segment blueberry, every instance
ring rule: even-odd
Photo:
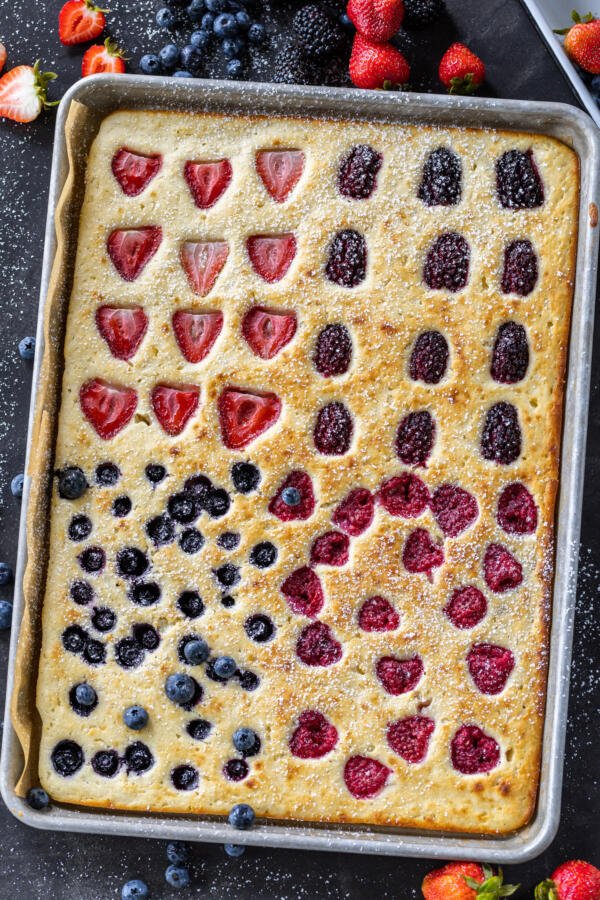
[[[251,20],[248,14],[245,10],[241,10],[237,12],[235,17],[239,28],[246,32],[249,29],[251,24]]]
[[[126,637],[117,642],[115,646],[115,658],[118,664],[124,668],[129,669],[138,667],[143,661],[145,653],[144,650],[134,638],[130,637]]]
[[[40,811],[48,808],[50,804],[50,800],[48,795],[45,790],[40,787],[33,787],[28,791],[26,799],[30,807],[37,811]]]
[[[172,888],[181,889],[188,887],[190,885],[191,879],[189,871],[186,867],[171,865],[167,867],[165,874],[165,880]]]
[[[74,500],[82,496],[88,488],[88,483],[84,474],[81,468],[74,466],[69,466],[58,472],[58,486],[59,496],[64,499]]]
[[[90,603],[94,596],[94,591],[89,582],[81,580],[75,580],[70,587],[70,597],[77,605],[86,605]]]
[[[152,652],[157,649],[160,643],[160,636],[158,631],[151,625],[147,623],[135,623],[132,628],[133,636],[138,645],[145,650]]]
[[[275,627],[271,619],[266,615],[258,613],[247,618],[244,625],[245,632],[250,639],[258,643],[263,643],[269,641],[274,635]]]
[[[247,462],[237,462],[232,466],[231,473],[233,484],[236,490],[241,493],[246,494],[256,490],[261,480],[261,476],[258,467],[251,463]]]
[[[207,501],[213,488],[212,483],[205,475],[197,474],[190,477],[185,481],[184,488],[185,493],[192,496],[200,506],[204,509]]]
[[[236,41],[229,39],[225,39],[222,44],[222,51],[223,55],[226,60],[230,60],[237,56],[237,48]]]
[[[96,752],[91,760],[91,765],[94,772],[101,777],[113,777],[119,770],[121,763],[121,759],[118,752],[114,749],[109,749]]]
[[[262,569],[270,567],[276,561],[278,554],[277,548],[270,541],[264,541],[255,545],[250,552],[250,560],[251,564],[258,568]]]
[[[134,879],[123,885],[121,892],[121,900],[147,900],[150,896],[149,889],[145,882],[139,879]]]
[[[224,850],[226,854],[230,857],[235,858],[241,857],[245,852],[246,848],[242,845],[230,844],[224,844]]]
[[[128,594],[129,599],[135,604],[141,606],[150,606],[158,602],[161,596],[161,590],[159,586],[156,582],[137,582],[132,585]]]
[[[235,660],[231,657],[227,656],[224,656],[215,658],[212,669],[219,679],[229,680],[235,673],[237,668]]]
[[[56,744],[51,753],[51,761],[56,772],[63,777],[68,777],[73,775],[80,769],[84,762],[84,754],[80,745],[73,741],[69,740],[61,740]]]
[[[230,13],[222,13],[216,17],[213,28],[215,35],[219,38],[224,38],[236,35],[238,31],[238,26],[236,18]]]
[[[230,59],[226,66],[226,70],[228,77],[234,78],[238,78],[242,74],[243,68],[242,62],[238,59]]]
[[[10,486],[12,495],[17,498],[21,498],[23,493],[24,475],[21,473],[13,477],[12,481]]]
[[[300,491],[296,487],[285,487],[281,494],[281,500],[288,506],[293,507],[298,506],[301,502],[301,495]]]
[[[244,756],[252,756],[259,752],[261,744],[260,739],[254,730],[247,727],[242,727],[235,731],[232,738],[233,744],[236,750]]]
[[[8,630],[11,626],[13,607],[9,601],[2,599],[0,602],[0,630]]]
[[[189,72],[184,70],[178,70],[173,73],[173,77],[182,78],[191,78],[195,77]]]
[[[107,632],[113,629],[117,620],[117,615],[113,610],[107,607],[99,607],[93,610],[91,618],[91,623],[95,629],[101,632]]]
[[[84,707],[93,707],[97,702],[97,696],[96,692],[92,686],[86,683],[81,683],[76,686],[74,695],[78,704]]]
[[[159,515],[148,521],[145,526],[146,533],[155,547],[165,546],[173,541],[175,537],[175,529],[173,523],[169,517],[165,515]]]
[[[140,60],[139,66],[142,72],[147,75],[158,75],[161,71],[161,63],[159,57],[154,54],[145,54]]]
[[[242,689],[249,691],[253,691],[257,689],[260,683],[259,677],[254,673],[250,671],[246,671],[237,673],[237,678]]]
[[[0,562],[0,586],[4,586],[10,582],[13,576],[12,569],[8,564],[4,562]]]
[[[201,20],[201,29],[210,33],[213,31],[214,21],[215,17],[210,13],[205,13]]]
[[[175,767],[171,772],[171,780],[173,785],[177,790],[184,791],[189,791],[193,790],[198,786],[199,780],[198,770],[194,766],[187,764]]]
[[[179,48],[173,43],[163,46],[159,52],[159,58],[164,69],[169,71],[175,68],[179,62],[180,54]]]
[[[192,0],[192,2],[186,8],[186,12],[189,19],[193,25],[197,25],[201,24],[204,14],[204,6],[200,7],[196,1]]]
[[[226,0],[205,0],[205,4],[207,9],[212,13],[218,13],[223,11],[226,7]]]
[[[19,354],[23,360],[33,360],[35,353],[36,341],[34,337],[30,336],[26,336],[20,341],[18,347]]]
[[[197,503],[193,497],[184,492],[173,494],[169,499],[167,505],[169,514],[174,521],[180,524],[189,524],[196,520],[201,512],[200,504]]]
[[[262,45],[266,39],[266,31],[263,25],[259,23],[253,23],[248,30],[248,38],[251,43],[257,45]]]
[[[123,713],[123,720],[125,725],[129,728],[135,731],[139,731],[146,727],[149,719],[147,711],[142,707],[138,705],[134,705],[125,709]]]
[[[187,723],[186,730],[189,736],[195,740],[203,740],[207,738],[212,729],[212,724],[204,719],[194,719]]]
[[[104,664],[106,660],[106,647],[101,641],[93,639],[88,639],[83,650],[82,657],[89,665],[97,665]]]
[[[88,634],[80,625],[70,625],[62,632],[62,642],[64,649],[70,652],[78,654],[81,653],[86,645]]]
[[[217,538],[217,545],[221,548],[228,551],[233,550],[240,544],[240,534],[235,532],[225,532]]]
[[[211,490],[205,502],[205,508],[211,518],[219,518],[225,515],[229,510],[231,501],[228,492],[221,488],[217,488]]]
[[[179,545],[182,551],[187,554],[194,554],[200,551],[204,544],[204,538],[200,531],[194,528],[187,528],[181,534],[179,540]]]
[[[194,47],[199,50],[203,50],[207,48],[210,42],[210,34],[206,31],[200,29],[192,33],[190,39],[190,44]]]
[[[156,22],[159,27],[167,29],[172,29],[175,25],[176,21],[176,17],[172,10],[168,7],[161,7],[156,14]]]
[[[126,496],[121,496],[114,499],[112,506],[112,513],[114,516],[119,518],[127,516],[130,512],[132,508],[132,502],[130,498]]]
[[[204,611],[204,604],[198,592],[189,590],[182,592],[177,601],[177,605],[179,609],[187,618],[194,619],[202,615]]]
[[[154,762],[154,758],[152,753],[148,747],[141,741],[137,741],[125,748],[124,757],[128,773],[140,774],[153,766]]]
[[[239,567],[231,563],[227,563],[214,570],[214,573],[220,585],[226,588],[231,587],[240,581]]]
[[[92,528],[92,523],[88,516],[82,514],[74,516],[69,523],[68,532],[69,537],[72,541],[77,542],[85,540],[91,534]]]
[[[167,472],[165,466],[158,464],[148,464],[145,468],[145,474],[147,479],[153,484],[159,484],[166,476]]]
[[[228,609],[232,608],[235,604],[235,598],[230,595],[224,595],[221,599],[221,603],[224,608]]]
[[[195,692],[195,685],[193,679],[189,676],[183,673],[169,675],[165,683],[165,692],[169,700],[179,705],[188,704],[192,699]]]
[[[117,571],[120,576],[124,578],[136,578],[142,576],[149,566],[148,556],[139,549],[134,547],[125,547],[117,553]]]
[[[166,850],[166,855],[169,862],[175,865],[181,865],[189,860],[190,853],[190,849],[188,845],[180,841],[173,841],[168,844]]]
[[[349,17],[346,13],[342,13],[339,18],[339,22],[344,29],[350,30],[354,27]]]
[[[240,830],[246,830],[251,828],[254,823],[255,817],[254,809],[247,804],[237,804],[231,810],[228,817],[229,824],[233,827]]]
[[[98,574],[104,568],[106,560],[105,551],[100,547],[94,545],[83,550],[77,557],[80,565],[85,572],[92,574]]]
[[[205,640],[198,638],[199,639],[194,639],[186,643],[183,652],[186,661],[192,665],[200,665],[208,659],[209,653],[209,647]]]
[[[117,465],[111,462],[105,462],[98,465],[95,471],[95,479],[97,484],[101,486],[112,486],[119,480],[121,473]]]

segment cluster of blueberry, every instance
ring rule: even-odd
[[[156,24],[167,30],[184,29],[188,23],[195,28],[186,44],[182,47],[171,41],[161,48],[158,54],[145,54],[140,61],[140,70],[147,75],[172,74],[176,77],[189,78],[200,74],[205,55],[213,44],[219,43],[222,54],[227,61],[226,70],[228,77],[237,78],[241,76],[244,66],[243,59],[247,52],[249,43],[256,46],[264,44],[266,37],[265,27],[259,22],[253,21],[248,11],[254,4],[254,0],[167,0],[167,5],[159,9],[156,15]]]

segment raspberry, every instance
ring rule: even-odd
[[[422,180],[418,190],[418,197],[428,206],[449,206],[458,204],[461,199],[462,164],[458,155],[448,148],[440,147],[430,153],[424,165],[423,170]]]
[[[321,408],[318,414],[314,430],[314,441],[316,449],[324,455],[344,455],[348,450],[352,440],[354,428],[352,417],[346,406],[341,401],[334,401]]]
[[[504,593],[517,587],[521,584],[523,579],[522,566],[510,552],[502,545],[496,543],[488,545],[485,553],[483,566],[484,570],[484,576],[487,586],[496,593]]]
[[[497,512],[497,519],[502,529],[507,533],[521,535],[534,533],[537,527],[538,519],[538,510],[533,497],[527,488],[519,482],[513,482],[504,488],[499,498]]]
[[[495,739],[488,735],[480,728],[474,725],[463,725],[456,732],[451,743],[451,756],[453,767],[463,774],[471,774],[484,773],[493,769],[498,765],[500,758],[500,748]]]
[[[308,474],[300,470],[295,470],[290,473],[280,485],[275,495],[271,500],[268,507],[269,512],[277,517],[282,521],[306,520],[314,513],[315,503],[312,481]],[[285,502],[287,496],[284,492],[290,487],[295,489],[299,492],[300,502],[293,505]]]
[[[526,330],[523,325],[510,321],[501,325],[498,330],[494,346],[490,371],[493,379],[499,383],[514,384],[520,381],[525,377],[529,364],[529,349]]]
[[[491,407],[487,412],[481,439],[481,454],[487,460],[506,465],[510,464],[518,458],[521,452],[521,432],[517,410],[513,405],[505,401],[501,401]]]
[[[301,48],[307,56],[320,60],[328,56],[332,56],[340,45],[343,39],[343,33],[337,22],[327,11],[317,4],[309,4],[298,10],[293,18],[292,27]]]
[[[477,518],[479,513],[477,501],[474,496],[457,485],[449,484],[443,484],[437,488],[432,497],[431,508],[438,525],[446,537],[455,537],[470,527]]]
[[[359,536],[370,526],[374,515],[374,497],[367,488],[357,488],[350,492],[338,506],[334,512],[332,518],[333,523],[343,531],[353,537]]]
[[[349,547],[350,541],[347,535],[337,531],[332,531],[323,534],[316,538],[311,549],[311,564],[316,565],[321,564],[335,566],[343,566],[349,561]]]
[[[504,153],[496,160],[496,183],[498,198],[502,206],[509,209],[528,209],[541,206],[544,201],[544,191],[540,176],[531,149],[526,152],[514,149]]]
[[[356,231],[351,229],[346,229],[337,233],[330,244],[328,261],[326,265],[326,275],[331,282],[347,288],[354,288],[365,279],[367,262],[367,247],[364,237]]]
[[[509,649],[488,643],[481,643],[472,645],[467,657],[467,662],[470,674],[478,690],[484,694],[495,695],[503,691],[515,665],[514,655]]]
[[[409,27],[416,28],[425,27],[436,21],[442,14],[445,10],[444,0],[404,0],[405,14],[404,25]]]
[[[391,604],[386,598],[379,596],[373,596],[364,602],[359,612],[358,619],[359,627],[366,632],[383,632],[395,630],[399,626],[400,618],[398,614]]]
[[[334,725],[330,723],[323,714],[315,710],[305,710],[298,718],[298,726],[293,733],[289,741],[290,752],[295,756],[302,759],[316,759],[321,758],[333,750],[338,740],[338,732]]]
[[[335,638],[329,626],[321,622],[314,622],[303,629],[299,636],[296,647],[296,653],[300,660],[308,666],[320,666],[325,667],[338,663],[342,656],[342,646]]]
[[[395,449],[398,456],[405,465],[425,467],[432,450],[435,438],[435,424],[429,411],[420,411],[407,414],[399,425],[395,441]]]
[[[281,590],[293,612],[299,615],[305,615],[310,618],[315,618],[323,606],[324,602],[324,594],[320,580],[313,570],[305,566],[291,573],[281,586]]]
[[[430,739],[435,727],[435,722],[427,717],[415,715],[390,723],[387,729],[387,740],[392,750],[407,762],[414,764],[422,762],[427,755]]]
[[[446,338],[438,331],[427,331],[420,334],[415,342],[411,355],[409,366],[410,379],[423,381],[427,384],[439,384],[446,372],[449,355],[449,348]]]
[[[341,160],[338,176],[338,189],[343,196],[352,199],[366,199],[370,197],[377,185],[377,176],[381,168],[383,160],[382,154],[376,151],[370,145],[357,145]]]
[[[444,549],[433,541],[428,531],[422,528],[418,528],[410,534],[405,543],[402,555],[403,564],[410,573],[425,573],[431,580],[433,569],[442,565],[444,561]]]
[[[532,292],[538,279],[538,266],[537,257],[530,241],[525,239],[514,241],[505,248],[504,264],[501,285],[504,294],[514,293],[525,297]]]
[[[391,656],[381,657],[376,664],[376,673],[386,692],[392,695],[397,696],[413,690],[421,679],[424,673],[423,663],[419,655],[402,660]]]
[[[318,373],[325,377],[339,376],[346,373],[350,365],[352,354],[352,341],[348,329],[342,324],[331,324],[322,329],[318,337],[313,357],[313,363]]]
[[[423,272],[423,278],[428,287],[433,290],[446,290],[452,292],[460,291],[466,286],[469,272],[470,250],[468,243],[461,235],[455,232],[446,232],[438,237],[428,250]]]
[[[351,795],[357,799],[371,799],[381,792],[385,785],[391,772],[389,768],[374,758],[358,755],[348,759],[345,765],[343,775],[345,783]]]
[[[419,477],[411,473],[404,473],[399,476],[394,476],[383,482],[377,496],[379,503],[393,516],[398,516],[404,518],[419,517],[428,506],[430,497],[428,488]]]
[[[444,608],[444,612],[452,624],[458,629],[470,629],[476,626],[485,616],[487,612],[487,601],[483,593],[476,586],[465,586],[456,589],[447,602]]]

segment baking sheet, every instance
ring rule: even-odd
[[[22,615],[20,647],[28,651],[39,636],[36,602],[42,595],[44,560],[37,547],[43,550],[48,497],[48,487],[57,400],[52,393],[59,381],[42,377],[44,370],[60,373],[65,312],[70,290],[70,267],[80,200],[76,189],[88,149],[102,116],[117,108],[165,108],[335,116],[476,127],[502,127],[552,134],[575,148],[581,160],[580,232],[567,391],[557,538],[557,556],[547,709],[538,810],[532,823],[515,835],[501,838],[462,838],[411,831],[270,823],[258,825],[251,833],[234,833],[237,842],[356,852],[478,858],[493,861],[518,861],[537,854],[551,841],[558,823],[584,455],[597,246],[598,140],[593,124],[572,107],[552,104],[377,93],[342,90],[205,82],[178,84],[170,79],[99,76],[76,84],[63,99],[58,115],[43,272],[32,412],[30,421],[29,452],[22,514],[9,680],[14,726],[7,719],[0,774],[3,797],[14,813],[35,827],[217,841],[234,840],[232,829],[220,820],[78,810],[55,806],[45,813],[35,813],[20,799],[38,768],[34,740],[30,740],[36,671],[30,651],[19,663],[17,622]],[[28,546],[35,549],[35,565],[28,566],[23,580]],[[38,385],[46,383],[51,394],[35,392]],[[56,209],[57,235],[53,232]]]

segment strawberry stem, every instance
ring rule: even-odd
[[[101,8],[94,4],[93,0],[85,0],[85,4],[88,9],[93,12],[107,13],[111,11],[109,9]]]
[[[57,74],[53,72],[41,72],[40,65],[41,60],[38,59],[35,63],[33,68],[34,80],[34,88],[37,96],[40,100],[43,108],[47,108],[58,105],[59,101],[47,101],[47,91],[49,83],[53,80],[57,78]]]
[[[484,882],[479,882],[467,876],[463,876],[466,883],[476,894],[482,900],[499,900],[502,898],[512,896],[518,889],[521,885],[505,885],[503,882],[503,873],[499,867],[498,874],[494,875],[492,868],[487,865],[483,865],[484,877]]]
[[[129,59],[125,56],[125,52],[120,48],[115,41],[113,41],[109,36],[105,40],[104,45],[108,54],[114,57],[118,57],[125,60]]]
[[[534,894],[534,900],[559,900],[559,897],[555,883],[552,879],[547,879],[536,886]]]

